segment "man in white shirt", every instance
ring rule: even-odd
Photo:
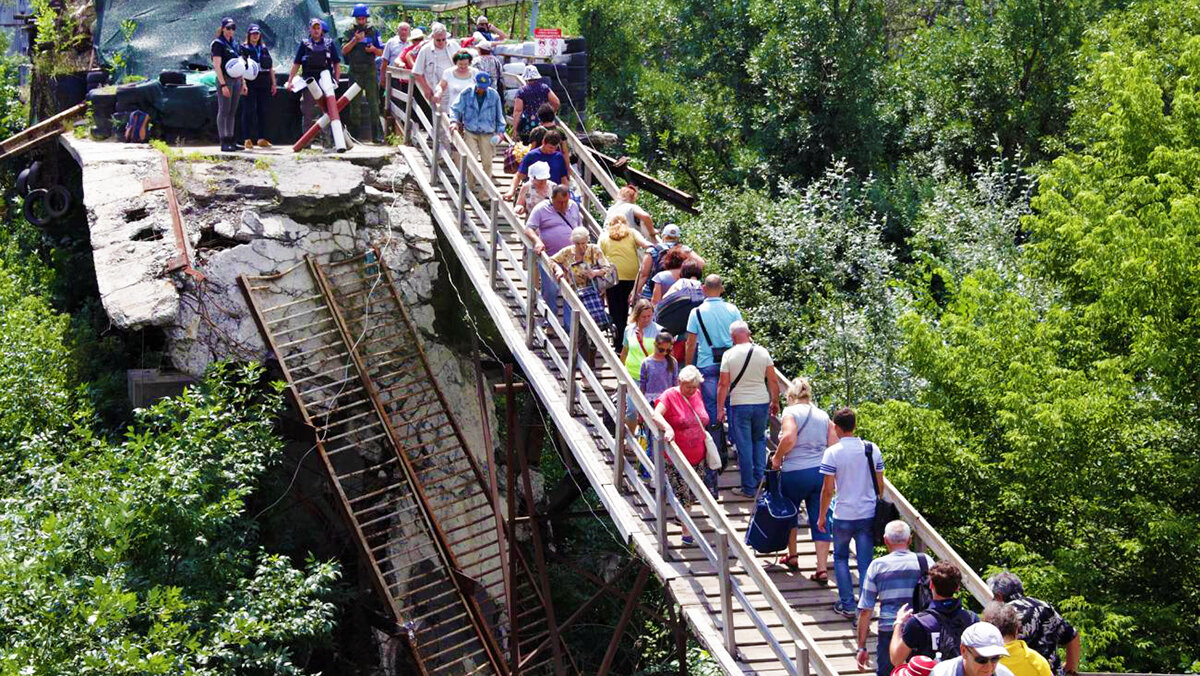
[[[933,668],[931,676],[1013,676],[1013,672],[999,662],[1001,658],[1009,655],[1000,630],[992,624],[985,622],[978,622],[971,625],[963,632],[960,642],[960,656],[942,662]]]
[[[856,414],[852,408],[841,408],[833,414],[833,423],[840,442],[826,449],[819,471],[824,477],[818,523],[820,532],[827,532],[826,514],[836,491],[837,503],[833,513],[834,569],[840,599],[834,603],[834,611],[848,618],[856,618],[857,604],[849,566],[850,542],[854,542],[857,566],[860,576],[864,575],[872,560],[874,542],[872,532],[877,492],[883,494],[883,459],[878,447],[855,436]]]
[[[431,33],[431,39],[421,46],[414,65],[415,79],[428,101],[433,101],[434,88],[440,81],[445,70],[454,66],[453,57],[459,48],[458,42],[450,38],[448,30],[440,24],[436,24]]]
[[[767,349],[752,342],[750,330],[746,321],[736,320],[730,326],[730,333],[734,344],[721,358],[716,410],[718,424],[725,419],[725,403],[728,395],[730,404],[730,434],[737,449],[742,496],[752,498],[765,473],[766,461],[766,434],[769,417],[778,413],[779,385],[772,359]]]

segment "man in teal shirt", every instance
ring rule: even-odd
[[[729,330],[733,322],[742,320],[742,315],[736,306],[723,300],[723,280],[719,275],[711,274],[705,278],[703,290],[705,295],[705,301],[691,311],[687,325],[686,362],[697,366],[704,378],[701,387],[702,397],[711,422],[709,429],[722,457],[726,457],[726,440],[723,425],[717,421],[717,393],[721,356],[734,344]]]

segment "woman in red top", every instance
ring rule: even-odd
[[[664,440],[668,443],[674,441],[687,461],[698,474],[702,474],[701,464],[706,455],[705,429],[710,422],[699,390],[704,377],[695,366],[687,366],[680,371],[677,386],[667,389],[660,397],[655,410],[655,421],[663,432]],[[666,479],[684,509],[691,507],[695,501],[679,470],[668,457],[666,467]],[[684,526],[683,542],[692,545],[693,538]]]

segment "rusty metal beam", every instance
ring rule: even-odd
[[[627,597],[625,605],[606,652],[597,676],[606,676],[610,671],[622,638],[637,606],[637,601],[647,581],[649,574],[648,567],[642,566],[631,591]]]

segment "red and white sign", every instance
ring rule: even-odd
[[[565,48],[565,42],[562,36],[562,30],[557,28],[537,28],[533,31],[536,42],[535,55],[542,57],[549,57],[562,54]]]

